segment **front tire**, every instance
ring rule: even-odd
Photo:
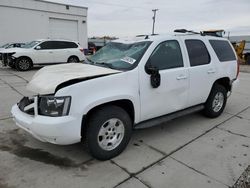
[[[31,60],[30,59],[25,57],[20,57],[22,58],[18,58],[15,64],[16,69],[19,71],[26,71],[31,69],[33,65]]]
[[[112,158],[118,155],[125,149],[128,144],[131,137],[132,129],[132,124],[131,119],[127,112],[123,109],[117,106],[109,105],[111,106],[105,106],[100,108],[90,115],[89,122],[88,120],[87,127],[88,125],[86,136],[87,141],[87,145],[92,156],[100,160],[107,160]]]
[[[227,101],[227,91],[224,86],[217,84],[215,84],[212,89],[210,94],[205,104],[204,112],[203,110],[205,116],[212,118],[216,118],[216,117],[220,116],[224,109]]]

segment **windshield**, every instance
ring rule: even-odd
[[[109,67],[109,68],[118,69],[123,69],[127,70],[131,68],[134,64],[140,60],[151,43],[150,41],[145,41],[147,42],[140,42],[129,44],[115,42],[111,42],[109,43],[101,49],[94,55],[88,58],[89,61],[94,64],[98,64]]]
[[[21,47],[23,48],[31,48],[40,43],[40,41],[31,41],[33,42],[26,43],[26,44]]]
[[[9,43],[5,44],[1,46],[0,47],[1,48],[5,48],[9,46]]]

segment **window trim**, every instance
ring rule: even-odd
[[[188,57],[189,61],[189,63],[190,67],[194,67],[207,65],[211,64],[212,61],[211,56],[205,42],[199,39],[185,39],[184,41]],[[187,41],[199,41],[204,44],[205,47],[209,57],[209,62],[205,64],[198,65],[192,66],[191,63],[189,55],[188,48],[186,42]]]
[[[171,41],[176,41],[178,43],[181,54],[181,55],[183,66],[179,67],[169,68],[163,69],[159,69],[159,71],[171,70],[172,69],[184,68],[185,66],[183,55],[183,52],[179,41],[175,39],[171,39],[173,40],[166,40],[159,43],[154,49],[151,53],[144,67],[144,71],[146,72],[146,68],[150,63],[149,61],[151,57],[154,53],[158,47],[164,43]]]

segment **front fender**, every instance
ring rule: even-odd
[[[140,109],[139,90],[138,77],[137,70],[131,70],[133,71],[124,72],[88,80],[68,86],[57,91],[56,96],[68,96],[68,95],[72,96],[71,108],[70,109],[70,114],[74,116],[82,116],[88,113],[89,111],[97,106],[107,103],[112,102],[119,100],[127,100],[131,101],[134,107],[135,115],[134,113],[135,119],[135,123],[139,122],[140,118]]]

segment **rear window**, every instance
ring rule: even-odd
[[[223,62],[228,61],[236,60],[236,58],[233,50],[231,46],[228,41],[218,40],[209,40],[210,43],[217,56],[219,60],[219,61]]]
[[[210,56],[208,51],[205,45],[202,41],[194,39],[187,39],[189,40],[185,40],[185,42],[187,49],[190,61],[190,65],[193,67],[194,66],[198,66],[205,65],[210,63]]]

